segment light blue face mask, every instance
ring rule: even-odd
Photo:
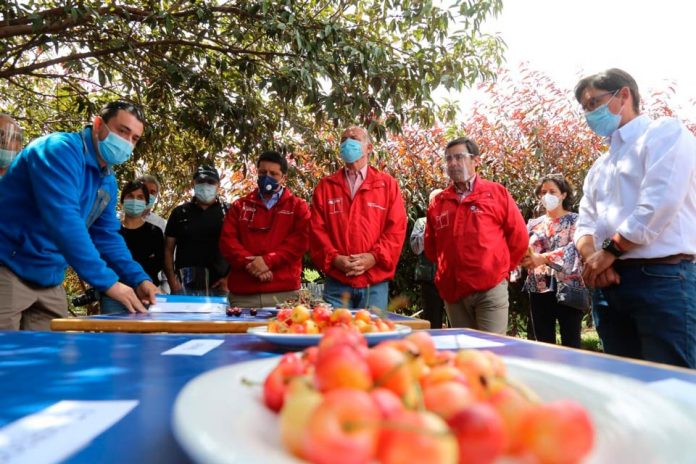
[[[150,194],[149,200],[147,204],[147,209],[152,209],[154,206],[157,196],[153,194]]]
[[[352,163],[360,159],[363,155],[362,147],[362,143],[356,140],[352,139],[346,139],[340,146],[340,155],[344,162],[348,163]]]
[[[591,112],[585,112],[585,118],[587,123],[593,132],[603,137],[609,137],[619,126],[621,118],[621,114],[614,114],[608,109],[608,104],[614,97],[613,95],[611,99]]]
[[[204,183],[199,184],[194,184],[194,195],[201,203],[205,204],[209,204],[213,202],[216,196],[217,192],[217,186]]]
[[[0,149],[0,168],[4,169],[5,168],[9,167],[16,155],[18,151],[14,150],[4,149]]]
[[[109,130],[105,122],[103,127],[106,127],[109,132],[108,136],[103,140],[99,142],[99,151],[102,158],[108,165],[117,165],[126,162],[130,157],[133,151],[134,147],[131,143]]]
[[[126,215],[133,217],[137,217],[141,215],[144,211],[146,207],[146,201],[139,199],[124,199],[123,205],[123,209]]]

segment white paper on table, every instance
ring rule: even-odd
[[[463,334],[459,334],[457,335],[436,335],[432,337],[436,348],[439,349],[465,349],[484,348],[504,346],[503,343],[498,342]]]
[[[149,312],[160,313],[225,313],[227,305],[226,304],[206,302],[205,303],[187,302],[174,302],[159,301],[154,305],[150,306],[148,309]]]
[[[213,349],[221,345],[225,340],[196,339],[192,339],[175,347],[163,352],[162,355],[183,355],[200,356],[204,355]]]
[[[666,397],[691,407],[696,413],[696,385],[674,378],[671,378],[648,383],[648,387]]]
[[[22,418],[0,429],[0,462],[7,464],[27,464],[44,463],[48,464],[61,462],[86,445],[130,412],[139,403],[136,399],[122,401],[60,401],[41,411]]]

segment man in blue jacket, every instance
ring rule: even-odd
[[[117,187],[111,166],[127,161],[144,130],[144,120],[141,110],[132,104],[117,101],[107,104],[95,118],[92,126],[75,133],[53,133],[33,141],[17,156],[0,183],[0,307],[0,330],[49,330],[51,318],[67,316],[67,301],[61,284],[68,264],[82,278],[98,290],[121,303],[131,312],[145,312],[143,302],[154,303],[157,289],[143,270],[132,258],[119,231],[120,225],[116,215]]]

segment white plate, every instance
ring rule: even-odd
[[[596,445],[585,464],[614,463],[693,463],[696,456],[696,424],[694,412],[660,396],[636,381],[600,372],[531,360],[505,357],[510,377],[523,382],[539,394],[545,400],[574,398],[589,410],[596,428]],[[178,441],[193,460],[200,463],[229,464],[267,462],[277,464],[301,463],[286,452],[281,445],[277,417],[262,404],[261,386],[248,386],[241,383],[242,378],[261,383],[267,374],[278,362],[278,356],[224,367],[202,374],[188,383],[176,398],[173,414],[173,432]]]
[[[317,345],[323,334],[303,334],[269,333],[266,326],[259,326],[247,329],[247,332],[256,336],[266,341],[279,345],[297,347],[305,347]],[[372,332],[363,334],[370,346],[382,341],[391,339],[400,338],[413,331],[409,326],[399,324],[395,324],[395,330],[386,332]]]

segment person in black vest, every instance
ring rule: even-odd
[[[221,255],[218,244],[224,217],[229,206],[219,198],[220,176],[213,165],[201,165],[193,175],[194,199],[179,206],[172,211],[165,230],[165,246],[164,261],[165,273],[172,293],[203,294],[227,294],[227,275],[229,271],[229,265]]]

